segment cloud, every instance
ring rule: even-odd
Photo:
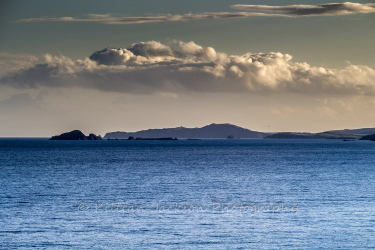
[[[0,53],[0,77],[4,76],[7,74],[21,69],[30,67],[38,61],[38,57],[32,55],[26,54],[18,54]]]
[[[11,96],[7,99],[3,100],[0,101],[0,108],[3,109],[12,109],[29,110],[44,109],[43,101],[41,96],[39,95],[35,98],[31,97],[30,94],[26,93],[18,93],[20,94],[15,94]],[[41,94],[44,95],[44,93]]]
[[[200,14],[167,15],[163,16],[124,17],[115,17],[109,14],[89,14],[87,18],[65,17],[55,17],[57,18],[48,17],[21,19],[16,22],[90,22],[106,24],[131,24],[148,23],[161,22],[182,21],[186,21],[202,19],[219,19],[238,18],[261,17],[285,17],[306,16],[329,15],[343,15],[363,13],[371,13],[375,12],[375,8],[371,7],[375,5],[374,3],[365,4],[346,2],[344,3],[330,3],[318,5],[300,5],[278,6],[256,5],[241,5],[243,4],[232,5],[231,8],[240,10],[253,11],[261,11],[259,12],[208,12]]]
[[[346,2],[344,3],[331,3],[316,5],[300,5],[278,6],[256,5],[242,5],[240,4],[231,6],[232,8],[240,10],[255,11],[270,13],[283,13],[289,15],[308,16],[331,15],[343,15],[363,13],[375,13],[375,8],[371,7],[375,5],[374,3],[365,4]]]
[[[140,17],[113,17],[106,15],[90,14],[88,18],[61,17],[55,18],[46,17],[38,18],[21,19],[16,22],[83,22],[91,22],[105,24],[129,24],[152,23],[159,22],[182,21],[186,21],[202,19],[221,19],[236,18],[259,17],[265,16],[274,17],[288,17],[287,15],[279,14],[256,13],[246,12],[218,12],[214,13],[191,14],[177,15],[156,16]]]
[[[44,63],[34,65],[26,69],[19,70],[0,79],[0,84],[21,88],[56,87],[62,88],[77,87],[95,89],[105,91],[139,94],[174,93],[192,93],[197,92],[220,93],[279,93],[283,92],[307,94],[347,95],[375,95],[375,70],[367,66],[361,65],[350,65],[341,69],[334,69],[312,66],[305,62],[293,62],[291,55],[279,53],[247,53],[243,55],[229,55],[218,52],[213,47],[203,47],[193,42],[177,42],[172,47],[153,41],[131,44],[128,48],[107,48],[96,52],[82,60],[72,60],[63,56],[56,57],[46,54]]]
[[[34,101],[30,95],[26,93],[19,93],[21,94],[16,94],[5,100],[0,101],[0,106],[11,107],[20,105],[24,106],[24,104],[29,105],[34,102]]]

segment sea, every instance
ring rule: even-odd
[[[45,138],[1,138],[0,146],[0,249],[263,249],[375,249],[375,141],[348,141],[323,139],[311,140],[259,139],[151,141],[104,140],[100,141],[50,141]]]

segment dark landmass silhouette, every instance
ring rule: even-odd
[[[139,137],[135,138],[132,136],[130,136],[126,139],[124,139],[120,138],[122,139],[117,138],[115,139],[107,138],[107,140],[177,140],[179,139],[170,137],[154,138],[145,138]]]
[[[104,138],[116,139],[122,139],[129,138],[129,136],[136,138],[138,137],[145,138],[161,138],[165,137],[180,138],[188,138],[192,139],[201,138],[228,138],[228,136],[233,136],[233,138],[264,138],[267,134],[262,132],[252,131],[235,125],[229,124],[212,124],[199,128],[191,128],[179,127],[175,128],[153,129],[144,130],[136,132],[110,132],[105,134]]]
[[[129,137],[158,138],[166,137],[196,139],[199,138],[218,138],[216,139],[225,138],[256,138],[279,139],[343,139],[347,140],[358,139],[366,135],[375,134],[375,128],[346,129],[342,130],[333,130],[317,133],[298,132],[266,133],[254,131],[230,124],[213,124],[208,125],[201,128],[191,128],[179,127],[175,128],[153,129],[144,130],[136,132],[110,132],[105,135],[104,138],[116,139],[124,139]]]
[[[356,134],[351,131],[347,131],[350,133],[341,132],[341,130],[339,131],[330,131],[318,133],[299,133],[285,132],[272,134],[268,136],[265,137],[265,139],[343,139],[348,140],[353,139],[357,139],[361,138],[364,134]]]
[[[313,136],[314,136],[313,134],[305,133],[297,133],[285,132],[281,132],[283,133],[278,133],[272,134],[268,136],[265,137],[265,139],[314,139]]]
[[[337,130],[325,131],[328,133],[336,133],[334,134],[340,133],[354,135],[366,135],[375,134],[375,128],[362,128],[358,129],[351,129]]]
[[[339,131],[329,131],[315,134],[314,138],[315,137],[319,139],[357,139],[361,138],[364,134],[358,134],[354,132],[348,130],[348,133]]]
[[[230,139],[241,138],[245,139],[250,138],[283,139],[334,139],[351,140],[355,139],[368,140],[375,140],[375,128],[348,129],[340,130],[332,130],[319,133],[297,132],[266,133],[254,131],[230,124],[213,124],[215,123],[199,128],[188,128],[182,127],[144,130],[135,132],[110,132],[105,134],[104,138],[112,140],[177,140],[177,138],[190,140],[205,139]],[[102,138],[93,134],[86,136],[79,130],[75,130],[70,132],[62,134],[58,136],[54,136],[49,140],[102,140]]]
[[[101,140],[103,139],[99,136],[95,136],[97,135],[90,133],[88,137],[79,130],[73,130],[73,131],[61,134],[62,135],[53,136],[48,140]]]
[[[375,134],[370,134],[372,135],[367,135],[360,138],[359,140],[368,140],[375,141]]]

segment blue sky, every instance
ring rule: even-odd
[[[45,136],[71,129],[80,129],[100,133],[116,130],[131,131],[153,127],[200,126],[215,122],[226,122],[261,131],[318,131],[343,128],[375,126],[375,117],[368,114],[374,107],[373,96],[375,59],[375,14],[370,1],[357,1],[337,8],[326,1],[246,1],[242,0],[190,1],[167,0],[153,1],[51,1],[5,0],[0,3],[0,108],[1,136]],[[125,60],[123,56],[130,51],[120,50],[106,51],[107,55],[112,55],[110,65],[102,64],[98,61],[87,59],[95,52],[106,48],[129,49],[132,44],[142,44],[145,54],[142,58],[134,52]],[[223,13],[256,13],[260,15],[238,18],[223,18]],[[130,17],[143,18],[154,18],[152,22],[142,23],[128,23]],[[85,117],[99,114],[107,119],[99,122]],[[159,47],[173,52],[156,56],[147,52],[161,53]],[[301,9],[315,11],[311,16],[295,10]],[[237,61],[247,54],[251,64]],[[184,21],[172,21],[182,16],[191,18]],[[111,24],[122,17],[122,24]],[[216,18],[201,18],[208,13]],[[126,118],[130,114],[135,117],[130,121]],[[143,69],[134,67],[143,64]],[[104,52],[96,58],[103,58]],[[165,68],[166,63],[173,66]]]

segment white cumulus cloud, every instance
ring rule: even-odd
[[[46,55],[43,63],[33,65],[27,68],[19,70],[0,78],[0,84],[21,88],[54,87],[68,88],[77,87],[96,89],[104,91],[144,94],[166,93],[221,92],[275,93],[282,92],[310,94],[347,95],[375,95],[375,70],[365,65],[352,65],[339,69],[335,69],[312,66],[305,62],[293,62],[291,55],[279,53],[249,53],[242,55],[228,55],[217,51],[211,47],[203,47],[193,42],[177,42],[173,47],[154,41],[131,44],[128,48],[107,48],[96,52],[82,60],[73,60],[67,57]]]

